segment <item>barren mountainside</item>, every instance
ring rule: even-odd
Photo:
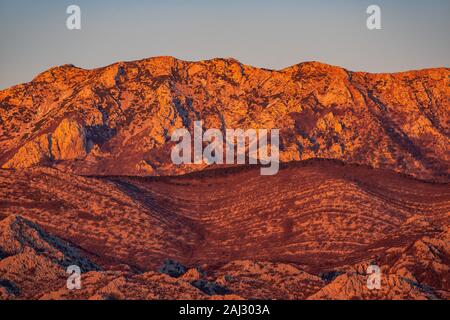
[[[450,172],[449,168],[450,68],[440,68],[391,74],[372,74],[352,71],[316,62],[303,63],[281,70],[268,70],[244,65],[233,59],[218,59],[196,62],[181,61],[171,57],[157,57],[138,61],[117,63],[89,71],[67,64],[45,71],[30,82],[0,91],[0,299],[249,299],[450,299]],[[214,166],[173,164],[170,155],[173,145],[171,134],[175,129],[186,128],[192,132],[195,121],[202,120],[204,129],[280,129],[280,170],[276,175],[262,176],[258,165]],[[66,267],[76,265],[82,269],[82,289],[68,291]],[[382,287],[373,291],[367,287],[368,265],[380,266]]]
[[[449,299],[449,232],[450,192],[447,184],[436,184],[415,180],[391,172],[326,160],[313,160],[284,166],[276,176],[261,176],[255,167],[210,170],[181,177],[81,177],[48,168],[35,168],[18,171],[0,170],[1,214],[0,233],[0,298],[121,298],[200,299],[224,297],[258,299]],[[65,268],[68,264],[79,264],[83,272],[83,290],[67,291]],[[382,271],[381,290],[368,290],[366,269],[369,264],[379,265]]]
[[[66,172],[89,175],[162,175],[184,173],[203,168],[200,166],[174,166],[170,160],[171,141],[170,136],[174,129],[184,127],[192,129],[194,120],[202,120],[204,128],[233,129],[280,128],[281,161],[285,162],[315,158],[329,158],[394,170],[420,178],[444,181],[449,179],[449,152],[450,69],[446,68],[388,74],[374,74],[347,71],[341,68],[315,62],[302,63],[279,71],[262,69],[244,65],[233,59],[216,59],[198,62],[188,62],[169,57],[158,57],[132,62],[122,62],[92,70],[85,70],[69,65],[53,68],[37,76],[33,81],[0,91],[0,164],[5,168],[22,168],[41,164],[56,167]]]

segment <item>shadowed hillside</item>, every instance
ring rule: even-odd
[[[5,216],[21,215],[54,236],[76,245],[86,258],[105,270],[119,269],[132,279],[142,272],[155,272],[168,259],[176,260],[192,270],[182,275],[187,283],[201,289],[199,295],[231,294],[245,298],[441,298],[448,299],[450,287],[446,276],[449,270],[449,230],[450,192],[447,184],[437,184],[421,181],[392,172],[328,160],[284,164],[276,176],[260,176],[258,167],[240,167],[211,170],[179,177],[81,177],[48,168],[25,169],[20,171],[0,170],[1,213]],[[365,267],[374,263],[381,266],[384,277],[382,291],[369,291],[366,287]],[[42,293],[54,292],[55,297],[71,298],[89,296],[89,292],[69,294],[62,283],[61,288],[47,287]],[[0,259],[0,279],[6,275],[1,270],[8,257]],[[20,277],[9,280],[20,289]],[[216,289],[206,289],[202,279]],[[131,298],[141,289],[132,289]],[[126,298],[126,285],[122,291],[122,298]],[[206,273],[198,273],[195,268],[202,268]],[[93,281],[92,286],[98,289],[99,284]],[[0,246],[0,253],[6,250]]]

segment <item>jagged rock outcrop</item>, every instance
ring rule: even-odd
[[[77,265],[84,272],[99,268],[72,246],[62,240],[50,235],[32,222],[19,216],[12,215],[0,221],[0,250],[3,254],[0,258],[0,298],[5,299],[38,297],[56,286],[65,285],[67,277],[66,268],[71,265]]]
[[[86,156],[88,149],[86,134],[84,128],[77,122],[66,118],[62,120],[59,125],[51,136],[51,142],[50,149],[51,147],[52,160],[70,160],[81,159]]]
[[[107,271],[105,272],[90,272],[83,275],[83,287],[79,290],[69,291],[65,288],[56,288],[51,292],[44,295],[41,299],[50,300],[84,299],[95,300],[168,300],[166,299],[201,300],[208,299],[208,296],[187,282],[173,278],[165,274],[154,272],[149,272],[141,274],[128,274],[120,272]]]
[[[25,168],[40,164],[49,164],[56,161],[65,160],[72,160],[83,159],[87,154],[89,147],[84,128],[76,121],[66,118],[61,121],[53,133],[44,134],[31,141],[27,142],[24,146],[20,147],[16,154],[7,162],[2,166],[5,168]]]
[[[165,274],[154,272],[139,274],[129,271],[101,271],[99,267],[88,259],[78,250],[59,238],[50,235],[32,222],[19,216],[11,215],[0,221],[0,300],[27,299],[42,299],[46,300],[59,299],[87,299],[98,300],[121,299],[206,299],[216,293],[211,291],[206,294],[186,280],[177,280]],[[81,271],[81,288],[72,290],[68,289],[66,284],[68,276],[65,269],[71,265],[77,265]]]
[[[183,275],[187,272],[187,268],[181,264],[175,261],[168,259],[166,260],[165,260],[163,265],[159,270],[159,272],[169,275],[169,276],[177,278]]]
[[[337,277],[332,283],[325,286],[316,293],[307,298],[313,300],[386,300],[426,300],[435,298],[432,294],[422,289],[418,286],[403,278],[396,275],[384,275],[381,280],[381,284],[380,289],[374,289],[370,290],[367,286],[368,274],[353,274],[349,273]]]
[[[293,265],[285,263],[277,263],[265,261],[258,261],[240,260],[230,262],[216,271],[217,278],[216,282],[227,288],[233,292],[247,299],[267,299],[298,300],[305,299],[322,288],[326,283],[319,277],[304,271]]]
[[[426,179],[449,181],[449,145],[450,69],[444,68],[388,74],[373,74],[349,71],[341,68],[315,62],[302,63],[282,70],[267,70],[244,65],[233,59],[218,59],[196,62],[181,61],[170,57],[158,57],[132,62],[123,62],[92,70],[85,70],[69,65],[53,68],[39,75],[31,82],[0,91],[0,164],[10,168],[28,167],[37,164],[56,166],[61,170],[80,174],[157,175],[175,174],[204,169],[203,166],[174,166],[170,159],[171,142],[170,135],[177,128],[192,128],[194,120],[203,120],[205,128],[268,128],[281,128],[281,160],[285,162],[313,158],[330,158],[389,169]],[[63,119],[78,119],[79,127],[73,122],[58,134],[61,140],[48,148],[49,136]]]

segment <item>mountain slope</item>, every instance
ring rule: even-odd
[[[21,214],[52,234],[80,247],[90,260],[107,270],[123,265],[139,272],[154,272],[170,257],[192,268],[201,267],[207,271],[210,280],[222,285],[232,293],[242,297],[306,298],[317,293],[316,298],[330,298],[339,286],[353,286],[346,297],[393,298],[399,289],[403,298],[448,298],[449,245],[448,238],[450,199],[448,184],[437,184],[415,180],[392,172],[326,160],[313,160],[284,165],[276,176],[261,177],[257,167],[241,167],[205,171],[180,177],[80,177],[47,168],[25,169],[21,171],[0,170],[0,204],[3,216]],[[380,265],[385,275],[390,275],[385,294],[373,292],[364,293],[365,266],[372,263]],[[273,279],[265,284],[270,270],[274,270]],[[286,285],[286,289],[279,289],[272,281]],[[300,288],[298,294],[288,288],[292,285]],[[291,264],[300,271],[292,271],[286,264]],[[263,263],[258,268],[254,263]]]
[[[391,74],[367,74],[315,62],[302,63],[282,70],[267,70],[244,65],[233,59],[188,62],[169,57],[159,57],[131,62],[121,62],[91,71],[67,65],[46,70],[30,82],[0,91],[0,299],[337,299],[450,299],[450,249],[449,245],[450,199],[449,143],[450,69],[442,68]],[[179,128],[193,129],[194,121],[203,120],[203,129],[280,129],[280,171],[274,176],[261,176],[259,166],[238,166],[174,165],[170,159],[172,131]],[[77,263],[83,270],[83,289],[67,291],[65,267]],[[368,290],[367,285],[367,266],[377,264],[382,272],[381,290]]]
[[[80,254],[79,250],[61,240],[50,235],[35,224],[19,216],[11,215],[0,221],[0,300],[7,299],[19,296],[23,298],[29,298],[38,297],[45,292],[45,288],[50,288],[53,286],[59,286],[66,283],[66,268],[70,265],[78,265],[82,271],[86,272],[99,269],[98,267]]]
[[[341,68],[315,62],[302,63],[279,71],[260,69],[244,65],[233,59],[216,59],[198,62],[187,62],[168,57],[158,57],[132,62],[121,62],[102,68],[86,70],[69,65],[53,68],[39,75],[31,82],[0,91],[0,163],[6,168],[19,168],[41,165],[55,166],[67,172],[95,175],[162,175],[184,173],[204,168],[200,166],[174,166],[170,160],[170,136],[174,129],[185,127],[191,130],[195,120],[203,120],[204,128],[232,129],[265,128],[279,128],[281,132],[281,161],[303,160],[311,158],[330,158],[389,169],[426,179],[449,181],[449,152],[450,69],[445,68],[389,74],[372,74],[348,71]]]

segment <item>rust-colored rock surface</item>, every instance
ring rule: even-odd
[[[373,74],[350,71],[337,67],[315,62],[302,63],[279,71],[262,69],[244,65],[233,59],[216,59],[198,62],[188,62],[169,57],[158,57],[132,62],[122,62],[94,70],[85,70],[69,65],[53,68],[39,75],[31,82],[0,91],[0,165],[6,168],[19,168],[42,164],[56,167],[67,172],[94,175],[162,175],[183,173],[203,168],[199,166],[176,167],[170,162],[171,134],[177,128],[192,128],[195,120],[203,120],[205,129],[247,128],[279,128],[281,132],[281,161],[285,162],[315,158],[329,158],[390,169],[422,178],[449,181],[449,145],[450,72],[448,68],[414,71],[392,74]]]
[[[122,62],[90,71],[67,65],[45,71],[30,82],[0,91],[0,299],[420,299],[450,299],[450,197],[449,152],[450,68],[441,68],[392,74],[367,74],[315,62],[302,63],[282,70],[267,70],[244,65],[233,59],[188,62],[169,57],[159,57],[131,62]],[[192,132],[194,121],[202,120],[204,129],[280,129],[280,171],[274,176],[261,176],[259,166],[238,166],[174,165],[169,157],[172,148],[171,133],[177,128],[186,128]],[[67,289],[67,266],[78,265],[82,272],[80,289]],[[380,268],[380,288],[368,287],[369,266]]]
[[[3,166],[6,168],[27,168],[35,165],[46,164],[60,160],[69,160],[84,159],[87,154],[87,148],[85,132],[83,127],[75,121],[65,118],[60,123],[53,133],[40,135],[36,140],[30,141],[20,148],[16,154]]]
[[[450,290],[448,279],[450,250],[449,239],[450,190],[447,185],[420,181],[388,171],[327,160],[311,160],[284,165],[275,176],[261,176],[257,167],[241,167],[211,170],[179,177],[82,177],[49,168],[32,168],[19,171],[0,170],[0,184],[2,216],[0,278],[12,283],[17,290],[4,289],[9,298],[90,298],[94,299],[211,298],[223,297],[255,299],[448,299]],[[56,250],[43,243],[47,233],[60,240],[45,241],[51,244],[62,242],[76,246],[86,261],[98,267],[85,274],[83,290],[66,290],[62,262],[70,250],[58,248],[58,259],[51,262],[46,258]],[[366,285],[368,264],[376,264],[382,269],[381,290],[369,290]],[[29,271],[22,268],[21,255],[34,264],[44,265],[29,284]],[[45,282],[49,285],[37,292],[36,284]],[[26,227],[18,229],[16,219]],[[48,282],[47,277],[61,282]]]

